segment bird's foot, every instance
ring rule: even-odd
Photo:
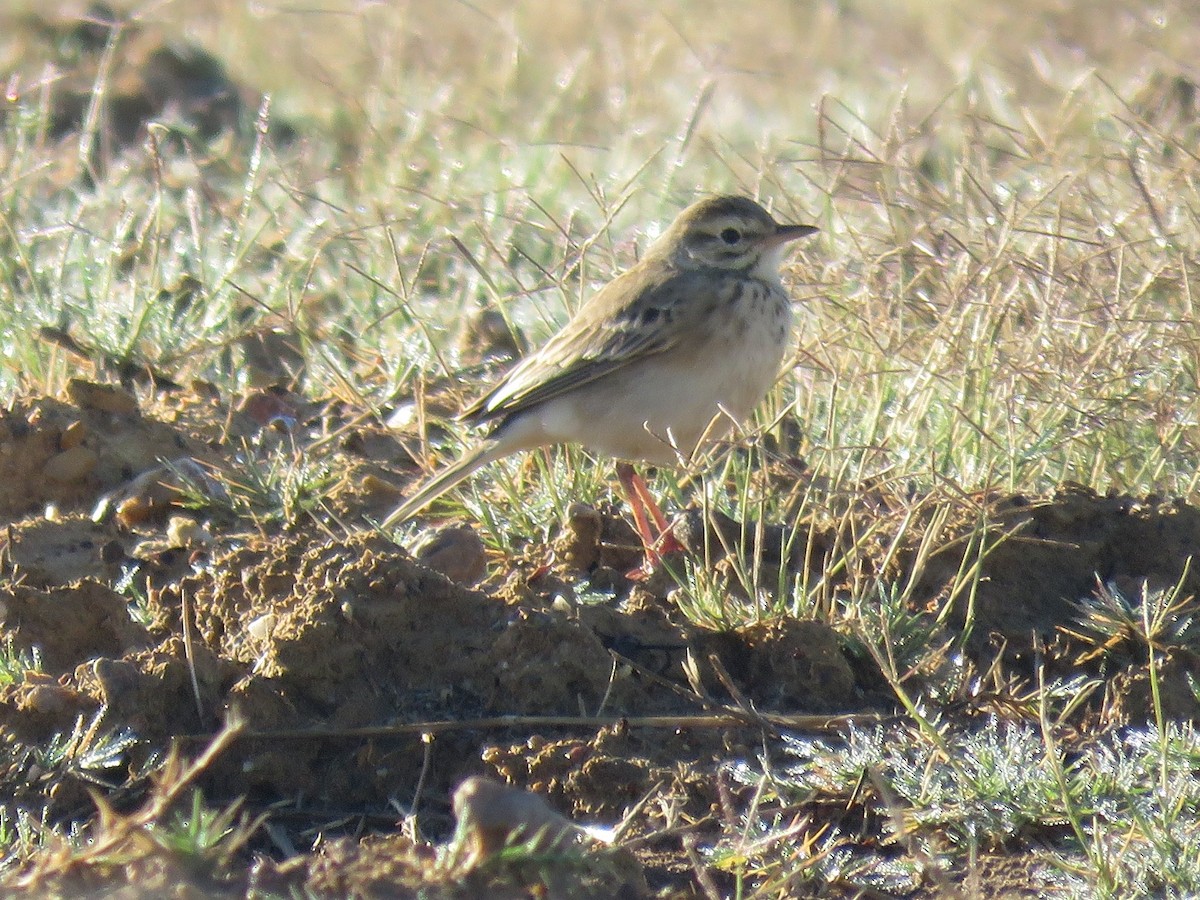
[[[617,464],[617,474],[633,516],[636,529],[642,541],[645,557],[642,567],[625,574],[632,580],[638,581],[645,580],[665,556],[683,552],[686,548],[675,538],[671,524],[653,498],[644,480],[637,474],[632,465],[623,462]]]

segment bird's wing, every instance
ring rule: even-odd
[[[483,422],[516,414],[611,373],[638,359],[663,352],[676,345],[686,332],[696,304],[688,302],[696,286],[691,283],[697,274],[668,268],[637,267],[611,282],[589,300],[558,334],[537,352],[521,361],[490,391],[462,412],[461,419]]]

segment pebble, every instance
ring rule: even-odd
[[[94,471],[99,459],[93,451],[83,446],[75,446],[52,456],[43,466],[42,473],[49,480],[64,483],[81,481]]]
[[[59,449],[63,451],[70,450],[82,444],[89,433],[88,429],[85,423],[78,419],[67,426],[60,437],[59,442]]]
[[[97,383],[76,378],[69,381],[66,389],[68,395],[79,407],[121,415],[130,415],[138,410],[137,398],[118,386]]]
[[[473,529],[465,526],[447,526],[424,536],[413,548],[413,555],[422,564],[444,575],[451,580],[464,585],[471,585],[479,581],[486,572],[486,556],[483,541]]]
[[[472,852],[471,864],[478,865],[515,842],[530,843],[535,852],[547,852],[577,842],[581,835],[581,829],[568,819],[550,808],[542,797],[486,777],[474,776],[463,781],[454,792],[452,804],[461,832],[465,835]]]

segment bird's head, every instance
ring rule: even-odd
[[[681,268],[710,268],[776,275],[786,245],[794,240],[814,233],[818,230],[815,226],[780,224],[755,201],[739,196],[718,196],[701,200],[686,208],[657,242],[656,247]]]

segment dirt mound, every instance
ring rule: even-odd
[[[1182,501],[1158,497],[1102,496],[1084,486],[1066,485],[1051,498],[1035,500],[1017,496],[996,499],[985,508],[987,523],[982,546],[969,544],[952,536],[945,549],[933,554],[920,584],[935,603],[946,599],[947,586],[963,583],[957,576],[978,560],[979,578],[973,579],[971,596],[962,595],[953,600],[953,619],[960,625],[973,624],[972,644],[979,652],[999,638],[1014,656],[1028,656],[1035,641],[1053,644],[1061,628],[1076,628],[1080,615],[1079,602],[1096,595],[1098,586],[1109,585],[1131,599],[1148,592],[1179,590],[1182,596],[1200,595],[1200,572],[1190,562],[1200,542],[1200,510]]]
[[[102,1],[86,5],[70,4],[52,14],[32,13],[25,16],[4,15],[8,40],[0,42],[0,57],[14,73],[9,83],[10,100],[40,94],[47,107],[49,139],[58,140],[93,129],[91,164],[94,173],[103,172],[116,154],[146,141],[150,123],[159,123],[193,140],[208,140],[227,134],[247,139],[255,133],[255,121],[262,95],[236,82],[216,56],[159,28],[145,25]],[[291,140],[295,133],[291,126],[273,122],[272,135],[277,140]]]

